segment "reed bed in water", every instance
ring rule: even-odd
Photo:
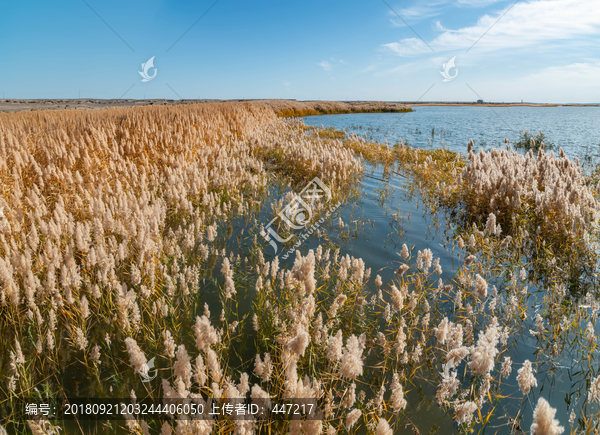
[[[433,207],[442,206],[453,211],[462,228],[472,227],[483,229],[494,238],[509,243],[511,238],[523,233],[528,240],[527,255],[532,271],[539,277],[550,274],[557,269],[564,274],[567,286],[575,289],[597,284],[598,248],[598,183],[583,174],[577,158],[573,161],[566,157],[561,148],[556,156],[553,151],[546,153],[542,147],[535,155],[532,151],[522,154],[509,150],[495,149],[475,154],[470,150],[473,142],[469,142],[466,158],[451,159],[445,150],[431,151],[425,162],[408,165],[417,168],[415,173],[421,184],[425,186],[425,195],[433,200]],[[444,157],[435,155],[442,152]]]
[[[334,114],[357,113],[399,113],[412,111],[410,106],[400,103],[374,102],[349,102],[327,101],[305,101],[283,100],[265,100],[255,102],[258,104],[264,104],[272,108],[279,116],[286,117],[300,117],[314,115]]]
[[[251,216],[274,178],[301,183],[317,175],[327,181],[335,195],[362,169],[359,161],[339,143],[308,140],[299,124],[281,120],[267,106],[243,104],[215,104],[168,108],[112,109],[89,113],[60,112],[4,115],[0,118],[0,184],[2,192],[0,275],[0,301],[2,313],[1,367],[7,375],[2,382],[2,405],[34,389],[55,391],[62,388],[59,373],[73,367],[95,380],[90,397],[105,397],[107,386],[99,382],[111,373],[123,379],[117,361],[125,359],[126,339],[135,340],[147,351],[155,351],[166,330],[179,344],[186,332],[180,320],[195,314],[201,277],[210,276],[211,269],[230,255],[223,241],[237,224],[231,221]]]
[[[432,213],[447,212],[454,227],[455,246],[465,252],[465,266],[477,261],[477,274],[469,276],[462,267],[454,277],[459,291],[452,294],[455,313],[463,309],[464,290],[474,292],[487,301],[477,307],[470,302],[466,306],[467,318],[473,311],[490,314],[496,313],[510,335],[508,348],[494,355],[510,355],[510,349],[519,349],[527,336],[535,338],[538,348],[535,364],[544,378],[564,368],[575,384],[567,396],[571,433],[591,433],[598,430],[600,417],[596,389],[600,383],[597,346],[598,286],[598,185],[593,175],[585,177],[577,160],[569,160],[561,149],[557,155],[542,150],[525,154],[495,149],[488,152],[471,153],[472,141],[468,144],[466,157],[444,149],[418,150],[399,144],[393,147],[372,144],[358,136],[348,135],[347,146],[370,161],[384,164],[384,176],[393,173],[408,177],[412,190],[420,193]],[[504,406],[508,398],[497,388],[485,415],[480,402],[475,401],[460,408],[457,417],[468,410],[479,413],[479,424],[518,433],[524,413],[534,411],[534,424],[545,415],[546,423],[536,426],[538,433],[560,433],[553,417],[555,413],[542,396],[538,407],[524,408],[524,402],[515,408],[512,417]],[[520,370],[516,381],[521,392],[528,394],[537,383],[528,360]],[[512,373],[510,356],[505,356],[496,385],[510,384],[505,378]],[[478,355],[468,348],[449,350],[455,356],[473,359],[465,367],[471,367]],[[488,338],[488,349],[494,349],[495,338]],[[472,388],[477,379],[463,377]],[[491,296],[487,282],[494,282]],[[489,376],[481,380],[486,389]],[[504,422],[496,408],[503,409]],[[542,392],[548,386],[540,382]],[[572,405],[573,401],[581,403],[581,407]],[[443,377],[449,379],[445,367]],[[438,391],[444,391],[443,381]]]
[[[499,406],[507,400],[504,388],[511,385],[519,388],[515,409],[500,424],[514,432],[525,414],[534,420],[530,428],[538,434],[561,433],[561,424],[588,434],[597,429],[600,382],[597,371],[595,324],[599,307],[592,292],[582,302],[569,297],[561,272],[552,274],[540,299],[529,287],[527,265],[531,233],[514,230],[512,239],[500,238],[497,223],[487,216],[487,226],[464,225],[456,244],[465,252],[454,280],[442,280],[440,262],[429,249],[415,252],[403,245],[395,278],[386,283],[366,269],[363,260],[345,255],[330,245],[298,254],[290,267],[265,258],[257,230],[262,222],[260,204],[271,200],[276,211],[284,204],[268,189],[276,182],[297,186],[317,176],[327,181],[336,200],[347,199],[367,162],[386,164],[387,169],[412,175],[433,203],[450,205],[479,164],[448,152],[371,146],[355,138],[343,141],[313,134],[299,122],[282,120],[265,104],[209,104],[159,108],[111,109],[88,113],[59,112],[0,115],[0,181],[3,211],[0,240],[1,379],[0,406],[5,411],[22,396],[45,398],[55,395],[98,397],[175,398],[198,401],[210,398],[246,398],[250,400],[319,399],[319,405],[308,418],[270,421],[197,418],[160,419],[131,416],[124,422],[105,422],[93,429],[100,433],[114,431],[116,426],[137,434],[280,433],[305,434],[366,432],[387,435],[411,427],[417,404],[408,400],[422,382],[433,385],[436,403],[450,414],[461,431],[481,430],[496,422]],[[573,422],[558,422],[545,397],[533,397],[540,371],[566,353],[579,356],[575,366],[582,397],[573,408]],[[542,351],[539,360],[515,364],[508,354],[524,333],[534,335]],[[58,423],[38,418],[27,423],[33,434],[56,433]],[[139,375],[148,373],[150,356],[156,356],[157,380],[143,384]],[[7,411],[1,423],[16,433],[27,431]],[[73,369],[86,384],[74,387],[60,373]],[[536,317],[528,313],[533,300],[541,304]],[[477,214],[486,202],[472,198]],[[251,310],[241,313],[248,294]],[[211,282],[215,301],[203,285]]]
[[[480,262],[475,281],[460,269],[456,276],[458,283],[471,285],[475,291],[488,300],[487,312],[501,309],[506,327],[511,329],[513,348],[517,350],[528,337],[534,337],[537,343],[536,362],[539,372],[549,377],[563,368],[574,384],[564,401],[568,404],[570,433],[594,433],[598,431],[600,415],[596,390],[600,382],[597,340],[598,294],[598,185],[593,176],[584,176],[578,161],[567,158],[562,149],[557,154],[545,152],[542,145],[536,156],[531,151],[524,155],[512,151],[495,149],[473,154],[471,140],[468,145],[466,158],[457,155],[452,159],[445,150],[411,150],[401,146],[397,148],[402,168],[414,175],[413,188],[418,188],[432,212],[447,211],[455,225],[456,248],[472,253],[465,258],[465,264],[476,260]],[[563,433],[554,417],[556,410],[549,406],[542,394],[534,411],[531,433]],[[526,361],[516,377],[519,388],[525,394],[538,385],[530,362]],[[521,430],[519,421],[524,411],[522,402],[515,416],[509,418],[513,433]],[[506,381],[502,378],[509,373],[510,355],[500,370],[499,385]],[[486,281],[495,282],[491,299],[484,290]],[[502,405],[502,394],[497,396],[497,405]],[[541,392],[548,386],[540,382]],[[414,158],[405,160],[406,152]],[[454,307],[461,305],[458,297]],[[501,424],[490,425],[497,429]]]

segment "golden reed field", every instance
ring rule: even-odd
[[[207,434],[212,433],[370,434],[419,433],[416,417],[424,408],[439,407],[463,433],[598,433],[600,392],[597,346],[597,182],[562,153],[522,153],[501,149],[474,154],[469,143],[464,156],[445,150],[417,150],[400,143],[389,147],[329,130],[309,128],[293,117],[322,113],[397,112],[411,110],[399,104],[259,102],[77,110],[0,113],[0,426],[0,433],[58,434],[63,433]],[[430,214],[450,212],[457,228],[453,238],[461,260],[452,279],[442,278],[442,265],[428,248],[414,253],[406,244],[398,252],[396,276],[389,283],[326,238],[316,249],[299,248],[289,265],[269,256],[260,229],[314,176],[327,182],[335,203],[352,203],[360,194],[361,178],[377,167],[386,181],[396,173],[408,180],[410,194],[421,196]],[[267,403],[318,403],[300,418],[238,419],[183,411],[172,417],[127,411],[122,420],[60,421],[42,416],[22,417],[22,402],[76,397],[170,401],[188,405],[227,400]],[[568,358],[579,393],[567,421],[556,420],[556,410],[547,401],[549,364]],[[525,335],[536,338],[539,360],[514,363],[509,353]],[[340,219],[322,225],[342,233],[348,225]],[[326,209],[315,208],[316,218],[325,216]],[[539,395],[532,390],[547,383]],[[151,372],[158,376],[142,383]]]

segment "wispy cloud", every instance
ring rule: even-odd
[[[436,29],[443,32],[450,32],[450,33],[454,32],[458,32],[458,30],[456,30],[448,29],[443,26],[442,25],[440,21],[438,19],[435,24]]]
[[[406,38],[399,42],[395,42],[381,45],[383,47],[390,50],[394,53],[400,56],[409,56],[422,53],[430,50],[427,46],[421,39],[415,38]]]
[[[549,67],[525,77],[526,81],[541,83],[554,86],[558,83],[564,83],[565,86],[573,87],[584,86],[589,89],[593,87],[598,90],[597,94],[600,95],[600,59],[595,62],[583,62],[566,65]]]
[[[512,7],[508,6],[495,14],[483,15],[475,25],[455,30],[446,29],[440,24],[435,26],[444,32],[428,43],[436,52],[467,49],[477,42],[476,49],[486,51],[531,46],[536,44],[600,34],[600,9],[596,0],[537,0],[539,1],[519,2]],[[396,42],[383,44],[383,47],[400,56],[411,56],[431,51],[425,44],[414,38],[409,38]],[[494,24],[505,11],[505,15],[495,26]],[[487,31],[486,35],[478,42],[476,41]]]
[[[442,14],[450,7],[481,7],[488,6],[494,3],[509,1],[507,0],[419,0],[409,7],[398,7],[394,9],[402,19],[411,22],[416,22],[438,16]],[[395,27],[402,27],[406,25],[396,14],[390,11],[390,20]]]
[[[347,65],[347,61],[340,59],[336,59],[332,57],[329,61],[325,61],[325,60],[317,64],[323,68],[323,70],[328,71],[328,72],[333,70],[336,63],[337,64],[338,63],[342,65]]]
[[[324,71],[330,71],[333,69],[333,65],[327,61],[323,61],[317,64],[322,67]]]
[[[460,5],[472,7],[482,7],[486,6],[502,1],[507,1],[505,0],[456,0],[457,5]]]
[[[435,0],[431,1],[421,1],[409,7],[395,9],[402,18],[407,21],[414,22],[436,16],[442,14],[444,5],[449,2],[446,0]],[[390,20],[395,27],[402,27],[406,25],[396,14],[391,11],[388,13],[390,16]]]
[[[581,62],[543,68],[539,71],[521,76],[502,79],[488,80],[482,80],[477,83],[477,89],[486,89],[490,99],[504,99],[516,101],[523,99],[527,101],[567,103],[571,102],[596,103],[600,102],[600,59],[594,59],[587,62]],[[501,90],[499,94],[496,90]]]

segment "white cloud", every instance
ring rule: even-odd
[[[557,66],[549,67],[525,77],[521,80],[530,84],[537,84],[537,87],[560,87],[564,88],[586,90],[591,93],[595,89],[597,101],[600,101],[600,60],[592,63],[588,62],[569,64],[571,65]]]
[[[566,103],[600,103],[600,58],[592,61],[549,67],[533,73],[519,77],[514,77],[498,80],[488,81],[484,80],[473,83],[473,88],[485,95],[486,99],[498,101],[518,101],[523,100],[531,102]]]
[[[330,63],[326,61],[323,61],[317,64],[322,67],[325,71],[330,71],[333,69],[333,65]]]
[[[325,60],[317,64],[320,66],[326,71],[332,71],[334,67],[334,64],[338,62],[343,65],[347,65],[346,61],[342,59],[336,59],[332,57],[331,56],[330,61],[325,61]]]
[[[503,0],[458,0],[455,2],[459,5],[463,5],[473,7],[480,7],[487,6],[494,3],[501,1],[505,1]]]
[[[407,8],[394,8],[388,12],[391,18],[390,19],[393,25],[397,27],[401,27],[406,25],[403,20],[414,22],[440,15],[442,13],[444,4],[447,3],[447,0],[435,0],[431,1],[421,1]]]
[[[483,15],[478,21],[476,25],[455,30],[444,29],[441,23],[436,27],[445,31],[427,44],[437,52],[467,49],[476,43],[477,50],[491,51],[500,49],[524,47],[546,42],[564,40],[600,34],[600,8],[596,0],[536,0],[538,1],[519,2],[491,15]],[[409,38],[396,42],[382,45],[399,56],[409,56],[432,51],[425,43],[414,38]]]
[[[409,56],[424,53],[422,52],[427,51],[432,52],[427,46],[421,39],[415,38],[406,38],[399,42],[395,42],[382,45],[389,50],[400,56]]]
[[[393,7],[393,11],[389,10],[390,20],[395,27],[402,27],[406,25],[404,21],[415,22],[441,15],[448,6],[469,7],[479,7],[488,6],[494,3],[508,0],[420,0],[411,6],[402,8],[400,7]]]
[[[444,32],[450,32],[450,33],[454,32],[458,32],[459,31],[455,30],[448,29],[442,26],[440,21],[438,19],[435,24],[437,30]]]

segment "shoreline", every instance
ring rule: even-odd
[[[229,100],[207,99],[145,99],[141,100],[129,99],[106,99],[80,98],[76,99],[0,99],[0,112],[9,113],[25,111],[66,110],[96,110],[114,107],[129,107],[168,106],[194,104],[219,103],[246,103],[265,104],[273,108],[282,117],[292,117],[328,114],[361,113],[399,113],[412,111],[411,107],[432,106],[465,107],[581,107],[600,107],[598,103],[577,104],[573,103],[525,103],[485,102],[481,103],[471,102],[398,102],[376,101],[332,101],[310,100],[304,101],[280,99],[239,99]]]
[[[447,103],[442,102],[438,103],[405,103],[413,107],[418,106],[464,106],[471,107],[469,106],[482,107],[521,107],[519,106],[528,107],[559,107],[563,106],[574,107],[598,107],[600,104],[590,103],[581,104],[569,103]]]

